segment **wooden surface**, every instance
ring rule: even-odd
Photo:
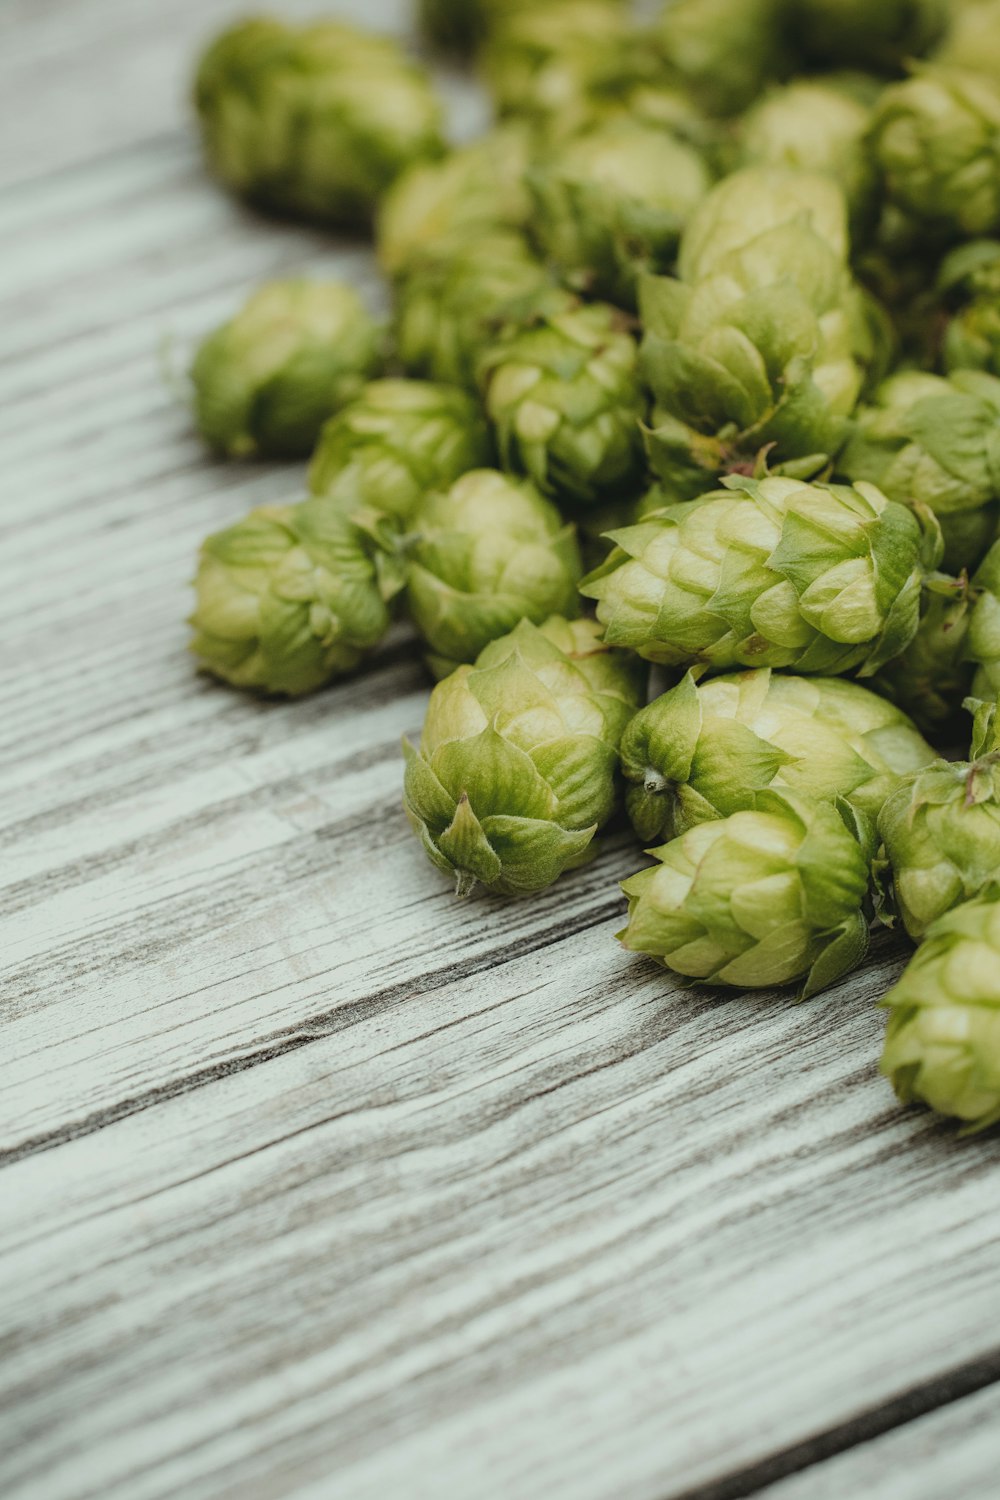
[[[5,1500],[419,1499],[718,1500],[757,1493],[771,1500],[946,1500],[998,1494],[1000,1140],[960,1141],[924,1114],[901,1112],[875,1071],[883,1023],[873,1004],[900,968],[900,951],[883,939],[867,972],[805,1007],[778,996],[720,1002],[684,994],[612,941],[622,910],[615,883],[639,862],[626,838],[532,904],[457,903],[423,858],[400,813],[399,735],[419,729],[428,685],[404,630],[367,673],[297,706],[258,705],[196,677],[184,648],[188,585],[198,539],[255,502],[295,495],[301,471],[224,466],[206,458],[164,371],[260,277],[297,268],[344,273],[381,296],[366,249],[254,220],[203,178],[182,94],[194,48],[238,6],[207,0],[7,0],[0,8],[0,528],[0,880],[2,884],[0,1119],[0,1491]],[[339,4],[390,29],[405,25],[405,4]],[[448,84],[460,129],[475,123],[475,97],[454,79]]]

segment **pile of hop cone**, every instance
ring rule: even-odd
[[[402,609],[421,638],[434,687],[419,747],[406,746],[405,808],[431,862],[466,892],[531,895],[595,854],[595,837],[623,808],[654,862],[629,879],[623,944],[689,982],[746,990],[795,985],[811,996],[863,961],[873,923],[900,924],[918,948],[892,993],[883,1068],[899,1092],[978,1129],[1000,1120],[1000,164],[1000,0],[675,0],[642,24],[623,0],[420,0],[414,22],[424,45],[474,65],[494,101],[496,122],[483,138],[449,150],[429,73],[394,42],[330,21],[299,28],[251,19],[218,36],[199,64],[194,97],[209,167],[230,190],[267,211],[373,236],[394,309],[383,326],[349,285],[295,280],[266,285],[199,349],[191,370],[194,411],[207,442],[230,458],[311,459],[306,499],[259,509],[204,543],[197,578],[193,649],[203,669],[238,687],[270,695],[304,695],[363,665]],[[650,662],[665,690],[649,701]]]

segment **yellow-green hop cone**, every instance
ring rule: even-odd
[[[940,573],[926,582],[919,626],[907,649],[884,667],[872,685],[908,713],[922,730],[941,739],[955,720],[972,683],[973,667],[969,659],[969,635],[976,599],[965,574],[955,579]]]
[[[950,0],[845,0],[792,0],[787,12],[790,37],[807,60],[816,66],[841,66],[899,73],[908,62],[926,54],[944,36],[950,17]]]
[[[889,201],[929,233],[945,240],[993,233],[1000,228],[1000,83],[978,74],[927,65],[909,79],[886,90],[877,109],[873,129],[873,148]]]
[[[315,498],[293,506],[262,506],[234,525],[206,539],[199,560],[191,648],[204,669],[235,686],[270,694],[298,696],[315,690],[358,665],[365,653],[376,646],[391,623],[386,600],[396,587],[367,538],[336,506]]]
[[[640,423],[647,405],[638,377],[638,350],[625,318],[616,308],[597,303],[540,316],[526,326],[511,325],[484,353],[478,366],[480,383],[504,467],[530,476],[541,490],[567,506],[592,505],[635,491],[646,471]]]
[[[526,621],[485,648],[474,666],[461,666],[432,692],[419,752],[406,743],[405,808],[431,862],[456,878],[458,893],[466,894],[477,881],[496,894],[519,895],[539,891],[589,856],[595,833],[609,820],[617,804],[617,748],[621,732],[643,696],[644,677],[635,658],[602,645],[593,621],[552,618],[538,628]]]
[[[768,92],[741,120],[738,133],[738,156],[741,164],[781,167],[828,175],[839,185],[845,195],[855,235],[870,228],[877,211],[878,177],[866,138],[871,119],[871,107],[833,83],[799,79]]]
[[[1000,242],[993,240],[976,240],[965,243],[945,258],[939,274],[938,287],[954,312],[948,323],[942,352],[945,368],[950,371],[977,370],[1000,376]]]
[[[270,283],[257,290],[234,318],[208,336],[198,349],[191,370],[197,424],[203,436],[217,450],[232,458],[297,458],[309,453],[325,420],[356,396],[380,365],[382,334],[352,287],[337,282],[312,282],[305,279]]]
[[[844,798],[862,815],[873,821],[904,776],[930,764],[936,755],[903,712],[861,685],[838,678],[783,675],[764,669],[714,678],[698,685],[691,674],[636,715],[623,735],[621,750],[628,813],[640,839],[647,844],[680,835],[693,826],[752,808],[758,792],[774,788],[828,803]]]
[[[519,16],[575,10],[577,0],[418,0],[417,12],[420,32],[430,43],[444,51],[462,54],[474,52],[499,28]]]
[[[970,692],[975,698],[987,700],[996,697],[1000,690],[1000,543],[993,543],[973,577],[971,593],[972,607],[966,643],[966,653],[975,670]]]
[[[483,56],[483,74],[498,111],[503,116],[518,116],[541,128],[564,130],[585,121],[595,95],[627,90],[629,84],[644,76],[643,59],[626,8],[617,0],[564,0],[558,4],[519,5],[495,28]]]
[[[766,446],[775,464],[836,453],[846,437],[848,420],[865,381],[865,365],[872,356],[872,331],[867,307],[847,268],[846,206],[840,188],[828,177],[776,168],[746,168],[716,186],[688,223],[679,251],[680,280],[649,276],[640,283],[640,309],[643,329],[641,368],[661,410],[691,430],[691,441],[715,444],[717,470],[748,471]]]
[[[965,700],[964,708],[973,716],[973,727],[970,750],[970,759],[974,761],[997,752],[1000,748],[1000,719],[997,714],[1000,703],[996,698],[986,701],[970,697]]]
[[[881,1068],[903,1103],[921,1102],[943,1115],[956,1117],[973,1130],[988,1128],[1000,1117],[1000,894],[995,887],[936,920],[898,982],[883,1001],[890,1014]]]
[[[795,278],[797,269],[794,258],[780,259],[786,242],[762,240],[763,236],[790,226],[807,229],[826,246],[841,267],[846,263],[850,246],[846,198],[838,183],[825,173],[772,164],[746,167],[722,179],[692,216],[685,230],[680,247],[678,273],[682,280],[691,285],[729,267],[731,255],[760,244],[769,252],[765,258],[758,254],[742,268],[749,284],[763,286],[778,276]],[[808,248],[805,241],[796,239],[791,245],[800,252]]]
[[[407,601],[413,621],[429,649],[428,666],[440,678],[460,664],[474,661],[488,643],[507,633],[523,618],[539,624],[553,614],[572,616],[578,613],[577,585],[582,567],[574,527],[564,525],[557,511],[529,482],[519,482],[490,469],[465,474],[449,491],[428,496],[415,514],[409,557]]]
[[[665,63],[711,114],[730,117],[745,109],[768,82],[784,75],[789,63],[783,43],[780,0],[672,0],[663,10],[655,39]]]
[[[945,565],[956,572],[967,566],[975,566],[996,531],[996,504],[1000,497],[1000,381],[979,371],[959,371],[946,378],[917,371],[905,371],[889,378],[875,391],[871,405],[859,409],[853,422],[851,435],[838,460],[837,471],[850,480],[873,482],[894,501],[928,507],[940,520],[945,539]]]
[[[385,273],[393,278],[406,274],[422,255],[448,238],[507,230],[520,231],[526,226],[531,212],[531,201],[523,179],[530,159],[531,137],[526,127],[514,121],[495,129],[481,139],[438,160],[417,163],[399,178],[383,199],[378,213],[376,238],[378,259]]]
[[[868,676],[905,649],[917,630],[922,580],[938,558],[939,536],[906,507],[890,502],[873,486],[806,485],[789,478],[744,479],[729,478],[724,489],[650,515],[635,526],[614,534],[616,548],[605,564],[585,578],[580,590],[595,601],[608,643],[629,647],[662,665],[727,671],[739,667],[789,668],[805,674],[835,675],[854,671]]]
[[[442,111],[424,72],[408,60],[393,41],[333,21],[296,28],[267,18],[241,22],[221,34],[206,51],[198,68],[194,91],[206,155],[213,171],[231,190],[267,209],[317,221],[351,226],[368,224],[380,196],[411,162],[442,152]]]
[[[468,471],[486,466],[492,456],[489,430],[477,401],[458,387],[400,379],[386,379],[366,385],[359,397],[324,426],[309,472],[309,487],[313,494],[329,496],[367,522],[385,519],[404,527],[410,523],[422,499],[430,492],[450,485]]]
[[[394,330],[397,354],[408,375],[475,389],[477,364],[483,350],[507,323],[530,320],[536,313],[572,305],[571,295],[557,286],[549,269],[532,253],[524,236],[506,229],[489,233],[459,233],[428,248],[413,262],[397,290]]]
[[[920,941],[936,918],[979,893],[1000,871],[1000,765],[995,754],[974,762],[941,762],[919,773],[889,798],[879,818],[879,829],[892,876],[893,904],[911,938]]]
[[[634,308],[636,278],[641,271],[662,272],[671,268],[684,225],[711,185],[711,175],[700,152],[664,130],[626,119],[611,119],[556,144],[538,158],[526,177],[535,206],[531,229],[543,255],[558,268],[568,286]]]
[[[1000,0],[965,0],[954,6],[950,29],[942,45],[935,54],[935,60],[950,66],[982,73],[994,79],[1000,78]]]
[[[629,923],[619,937],[626,949],[651,956],[678,975],[693,982],[744,989],[765,989],[801,982],[805,997],[819,992],[861,962],[867,950],[869,924],[864,908],[870,880],[871,828],[846,807],[814,802],[787,792],[759,792],[753,810],[738,812],[724,819],[700,824],[652,853],[659,863],[633,876],[622,885],[629,902]]]

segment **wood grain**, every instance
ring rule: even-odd
[[[192,342],[261,278],[298,269],[350,277],[377,307],[384,296],[367,247],[251,217],[205,180],[183,110],[183,84],[198,41],[241,6],[224,0],[13,2],[0,15],[0,473],[0,1022],[0,1492],[6,1500],[471,1495],[485,1499],[867,1495],[904,1500],[927,1432],[956,1466],[921,1471],[979,1484],[996,1460],[998,1140],[958,1143],[950,1129],[898,1108],[875,1071],[882,1025],[874,1003],[900,967],[901,949],[884,937],[866,971],[807,1007],[777,996],[719,1002],[684,994],[612,941],[623,908],[616,884],[642,857],[619,831],[597,861],[531,903],[456,902],[414,843],[400,809],[400,735],[418,731],[428,686],[411,636],[400,626],[367,672],[299,705],[260,705],[199,679],[185,653],[188,583],[199,538],[253,504],[298,492],[301,468],[223,466],[205,457],[171,381]],[[472,128],[482,103],[455,77],[445,81],[458,131]],[[404,3],[338,6],[391,30],[405,25]]]

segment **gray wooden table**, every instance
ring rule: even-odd
[[[0,324],[2,992],[0,996],[0,1494],[6,1500],[482,1497],[486,1500],[714,1500],[754,1494],[773,1500],[952,1500],[1000,1494],[1000,1140],[957,1142],[951,1130],[897,1106],[875,1071],[883,1023],[873,1004],[899,969],[900,951],[884,939],[866,972],[806,1007],[778,997],[716,1001],[684,994],[612,941],[622,911],[615,882],[638,863],[625,839],[532,904],[456,903],[411,837],[400,809],[399,735],[419,729],[428,687],[411,640],[401,631],[366,674],[296,706],[261,705],[199,679],[185,653],[189,579],[198,539],[256,502],[294,495],[302,472],[211,462],[162,368],[261,278],[293,269],[344,273],[381,295],[366,249],[253,219],[204,179],[184,108],[184,82],[198,43],[238,7],[223,0],[7,0],[0,8]],[[340,0],[339,11],[402,30],[406,5]],[[477,111],[469,89],[452,80],[448,92],[465,126]]]

